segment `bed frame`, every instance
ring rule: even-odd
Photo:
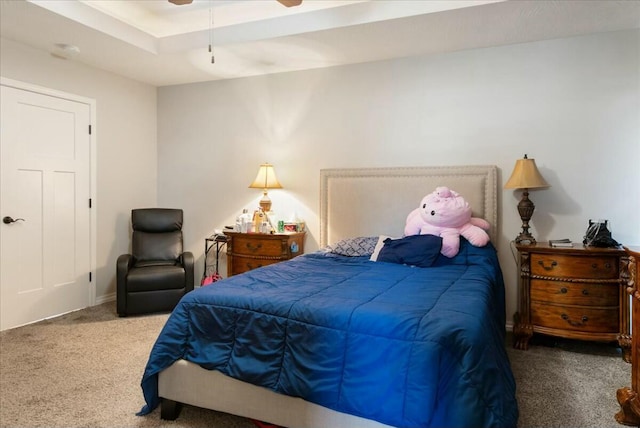
[[[444,167],[329,169],[320,170],[320,245],[324,246],[347,237],[387,235],[401,237],[407,214],[419,205],[422,198],[439,186],[446,186],[460,193],[471,205],[474,216],[486,219],[492,226],[489,232],[492,241],[496,246],[498,233],[497,208],[497,168],[493,166],[450,166]],[[162,399],[161,418],[173,420],[177,417],[182,403],[228,413],[292,428],[341,427],[383,428],[388,426],[378,422],[339,412],[308,402],[300,398],[287,396],[227,376],[217,371],[211,371],[184,360],[179,360],[159,374],[159,395]]]

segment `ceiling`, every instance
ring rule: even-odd
[[[640,27],[640,1],[551,0],[303,0],[302,5],[288,8],[273,0],[195,0],[189,5],[176,6],[165,0],[0,0],[0,36],[49,52],[59,60],[76,61],[157,86],[161,86],[317,68],[526,42]],[[210,42],[214,48],[212,54],[208,50]]]

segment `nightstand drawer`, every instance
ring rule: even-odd
[[[304,244],[305,232],[272,234],[244,233],[225,231],[227,238],[227,272],[229,276],[240,274],[254,269],[287,260],[304,253]]]
[[[548,302],[553,302],[559,304],[593,306],[609,306],[616,307],[619,303],[619,286],[587,283],[572,283],[559,281],[543,280],[531,280],[531,299],[535,301]]]
[[[234,262],[232,268],[231,275],[236,275],[242,273],[261,267],[276,263],[282,261],[278,259],[261,259],[246,257],[238,256],[234,256]]]
[[[533,253],[531,256],[531,272],[533,275],[554,277],[575,278],[606,279],[613,279],[618,278],[619,274],[618,269],[618,257],[612,256],[582,256],[578,257],[569,255],[559,254],[553,254]]]
[[[611,308],[577,307],[559,306],[532,301],[531,304],[531,320],[533,325],[550,328],[565,330],[571,330],[583,332],[602,333],[619,332],[619,312],[617,307]]]
[[[269,239],[256,236],[252,236],[248,233],[243,235],[236,235],[233,239],[233,251],[235,255],[242,255],[253,256],[258,255],[263,257],[267,257],[271,256],[276,257],[280,257],[288,253],[287,244],[287,240],[275,239]]]

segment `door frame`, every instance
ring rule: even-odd
[[[96,100],[89,98],[56,90],[24,82],[6,78],[0,76],[0,85],[26,91],[63,99],[88,105],[90,109],[90,116],[91,132],[89,136],[90,142],[90,196],[91,200],[90,219],[90,234],[89,238],[90,242],[90,266],[91,280],[89,283],[89,306],[94,306],[96,303],[96,292],[98,284],[98,276],[96,272],[97,258],[96,250],[97,240],[97,209],[98,207],[96,195],[97,165],[97,153]]]

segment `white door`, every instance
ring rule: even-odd
[[[61,98],[1,85],[0,105],[0,331],[89,306],[91,300],[90,277],[91,256],[90,221],[90,105]]]

